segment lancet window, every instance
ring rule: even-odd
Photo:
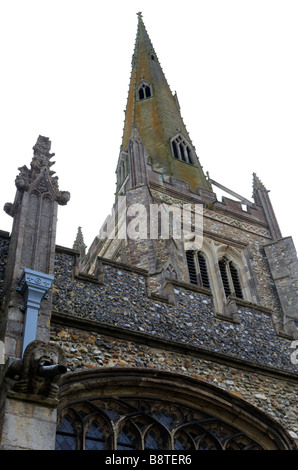
[[[139,100],[143,100],[151,97],[152,95],[152,90],[151,85],[146,82],[142,82],[138,88],[138,96]]]
[[[198,285],[205,288],[210,289],[210,284],[208,272],[207,263],[205,256],[202,252],[197,252],[189,249],[186,253],[186,257],[188,266],[189,278],[191,283]]]
[[[219,268],[221,276],[222,282],[226,297],[230,296],[230,295],[234,296],[238,298],[243,298],[243,296],[238,269],[233,262],[228,260],[227,258],[223,257],[219,262]]]

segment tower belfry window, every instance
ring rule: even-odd
[[[190,145],[189,144],[183,137],[182,135],[177,135],[172,141],[172,148],[174,156],[177,159],[190,164],[194,164]]]
[[[205,288],[210,289],[210,285],[207,265],[206,258],[202,252],[197,252],[189,249],[186,253],[186,258],[188,267],[190,283],[198,285]]]
[[[219,262],[219,266],[222,282],[226,297],[230,296],[230,295],[234,296],[238,298],[243,298],[243,295],[239,275],[238,270],[232,261],[228,261],[226,258],[222,258]]]
[[[231,261],[229,264],[230,272],[232,280],[235,293],[236,297],[241,298],[243,298],[243,296],[240,282],[238,270],[237,269]]]
[[[138,89],[138,96],[139,100],[143,100],[151,97],[152,95],[152,90],[150,85],[149,84],[144,82],[144,83],[141,84]]]

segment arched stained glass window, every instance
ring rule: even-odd
[[[109,450],[174,450],[178,451],[240,449],[238,450],[261,449],[259,444],[231,425],[208,414],[204,411],[168,401],[133,398],[129,399],[128,397],[110,401],[96,398],[92,406],[92,400],[88,400],[88,405],[84,407],[84,401],[69,408],[69,413],[64,416],[57,428],[56,441],[56,450]]]
[[[63,399],[58,406],[59,414],[56,443],[56,450],[72,449],[85,450],[142,450],[146,449],[159,450],[216,450],[237,449],[241,450],[258,449],[293,449],[293,444],[283,427],[256,408],[226,391],[192,378],[186,377],[167,371],[119,367],[113,371],[109,368],[102,368],[94,373],[77,374],[76,379],[82,388],[81,396],[76,386],[71,391],[69,385],[73,385],[75,375],[71,374],[69,383],[66,378],[61,388]],[[264,425],[269,432],[264,435]]]
[[[139,433],[135,426],[130,422],[129,421],[123,425],[120,430],[117,441],[117,450],[137,450],[137,443],[139,440]]]
[[[147,450],[152,449],[150,450],[154,450],[167,449],[168,448],[166,436],[165,436],[163,431],[156,425],[152,426],[145,436],[144,443],[144,449]]]
[[[188,433],[184,431],[180,431],[178,432],[177,432],[174,438],[174,449],[182,451],[193,450],[195,449],[194,444],[192,439]]]
[[[105,448],[105,441],[102,430],[100,424],[95,421],[89,426],[85,438],[85,449],[88,450],[104,450]]]

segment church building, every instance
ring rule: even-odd
[[[200,450],[297,450],[298,438],[297,386],[298,382],[298,261],[292,237],[283,237],[262,176],[251,174],[253,198],[243,197],[205,173],[181,115],[177,94],[171,91],[155,50],[139,13],[121,146],[116,169],[116,188],[114,205],[90,247],[86,247],[80,226],[72,248],[56,245],[57,212],[62,218],[70,198],[69,192],[61,190],[53,166],[50,139],[41,135],[37,138],[30,167],[24,166],[18,169],[15,200],[5,205],[4,210],[13,219],[11,233],[0,231],[0,450],[137,450],[190,452]],[[220,189],[227,194],[220,199],[216,194]]]

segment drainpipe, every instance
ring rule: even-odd
[[[17,289],[23,296],[25,300],[25,308],[24,329],[23,334],[22,357],[23,357],[24,352],[29,343],[36,340],[38,316],[40,311],[41,301],[45,298],[47,293],[51,287],[54,277],[50,275],[28,269],[24,269],[22,274],[19,280]]]

